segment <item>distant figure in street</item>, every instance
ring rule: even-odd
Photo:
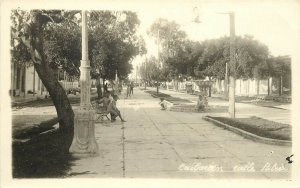
[[[127,98],[131,96],[130,91],[130,84],[128,82],[127,87],[126,97],[127,95],[126,99]]]
[[[116,117],[118,117],[119,116],[122,122],[126,122],[122,117],[120,112],[116,105],[117,100],[119,99],[117,95],[113,95],[112,98],[113,96],[113,100],[111,100],[108,106],[108,109],[106,109],[110,112],[111,118],[111,122],[112,122],[116,121]]]
[[[163,98],[160,98],[160,102],[159,103],[161,107],[161,110],[166,110],[168,106],[168,105],[167,101]]]
[[[134,82],[131,82],[130,85],[130,95],[133,95]]]
[[[200,94],[197,101],[197,106],[196,107],[197,111],[204,111],[205,109],[208,105],[208,103],[205,95]]]
[[[104,86],[103,86],[104,88],[104,92],[108,92],[108,86],[106,82]]]

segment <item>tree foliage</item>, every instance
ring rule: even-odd
[[[262,64],[266,64],[269,54],[267,46],[253,39],[252,37],[248,36],[243,37],[237,36],[235,39],[235,49],[236,47],[235,56],[235,70],[229,70],[235,72],[236,78],[246,79],[255,77],[255,72],[258,66]],[[217,39],[213,39],[205,41],[202,44],[204,48],[203,52],[198,60],[198,64],[196,70],[198,76],[208,76],[220,79],[224,79],[226,68],[226,62],[230,68],[230,37],[224,37]]]
[[[136,34],[136,30],[139,24],[139,20],[136,13],[128,11],[114,12],[116,11],[92,11],[90,14],[90,20],[89,24],[90,30],[89,45],[90,49],[90,53],[89,55],[93,69],[93,75],[100,74],[102,78],[109,80],[114,79],[117,70],[119,78],[123,79],[127,78],[128,74],[131,72],[132,68],[131,62],[135,56],[141,53],[145,53],[145,45],[142,38]]]

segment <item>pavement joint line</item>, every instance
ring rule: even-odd
[[[123,122],[122,125],[122,151],[123,149],[122,156],[123,160],[122,163],[123,167],[122,165],[122,173],[124,179],[125,177],[125,132],[124,134],[125,129],[124,129],[125,127]]]
[[[241,161],[245,161],[243,160],[239,157],[233,153],[228,150],[224,147],[214,141],[210,141],[212,142],[221,149],[225,150],[227,152]],[[199,131],[187,125],[186,126],[193,130],[199,134],[201,133],[197,132]],[[180,122],[182,121],[180,120],[174,116],[170,113],[171,116],[173,116],[173,118]],[[209,138],[205,135],[201,135],[203,136],[207,138]],[[265,177],[267,176],[263,174]]]
[[[176,150],[173,146],[173,145],[169,143],[168,139],[166,138],[158,127],[156,123],[157,122],[154,122],[152,118],[148,115],[146,111],[143,109],[143,111],[146,115],[150,121],[151,121],[162,137],[166,142],[172,149],[180,160],[182,161],[180,162],[184,162],[184,161]]]

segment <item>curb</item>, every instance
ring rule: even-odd
[[[215,120],[209,117],[204,116],[203,119],[207,121],[209,121],[217,125],[218,126],[222,127],[229,130],[246,138],[263,143],[268,144],[279,145],[288,146],[292,146],[292,141],[282,140],[275,139],[262,137],[249,132],[243,130],[235,127],[233,127],[229,125],[224,123],[217,120]]]

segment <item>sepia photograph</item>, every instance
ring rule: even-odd
[[[206,181],[234,181],[238,187],[243,180],[248,181],[279,182],[292,187],[295,177],[297,150],[292,149],[299,140],[295,130],[298,121],[297,98],[299,91],[296,80],[299,73],[300,49],[300,1],[230,1],[201,0],[177,1],[103,1],[87,3],[71,2],[62,3],[45,1],[35,2],[1,1],[1,183],[0,187],[26,187],[26,183],[19,185],[18,181],[69,180],[79,187],[81,180],[98,181],[141,180],[152,181],[169,180],[173,182],[187,180],[195,183]]]

